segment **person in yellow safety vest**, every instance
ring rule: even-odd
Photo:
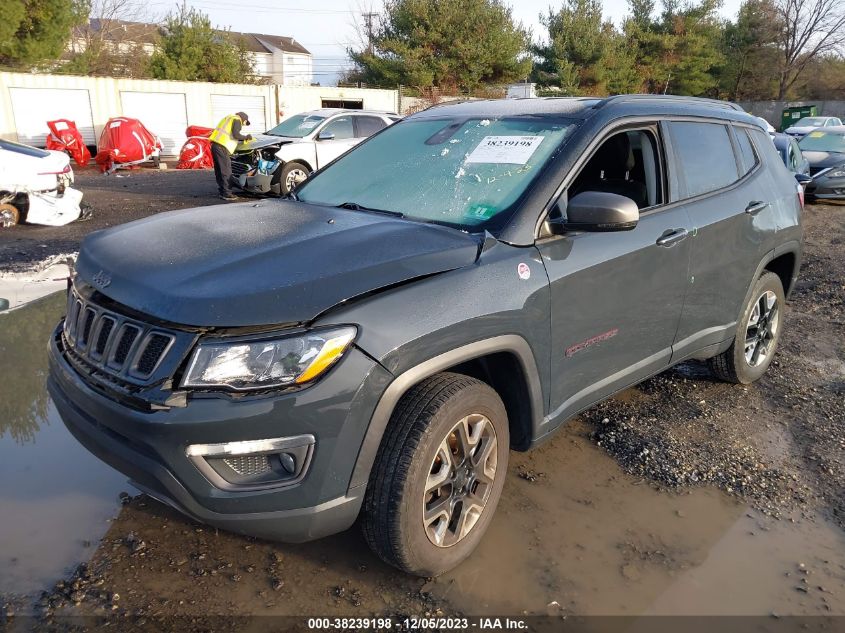
[[[231,162],[231,156],[240,141],[248,141],[253,139],[252,135],[241,135],[242,125],[250,125],[248,117],[244,112],[238,112],[232,115],[228,115],[220,121],[209,137],[214,166],[215,175],[220,197],[224,200],[230,201],[238,199],[232,194],[230,180],[232,175]]]

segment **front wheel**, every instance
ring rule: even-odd
[[[286,163],[282,169],[280,182],[282,195],[286,195],[292,191],[310,175],[310,170],[304,164],[294,161]]]
[[[0,229],[13,227],[20,222],[20,211],[13,205],[9,203],[0,204]]]
[[[367,489],[362,518],[364,535],[370,546],[384,561],[408,573],[426,577],[437,576],[456,566],[472,553],[488,527],[500,498],[506,475],[509,447],[509,431],[506,410],[497,393],[488,385],[471,377],[452,373],[441,373],[427,379],[407,392],[398,404],[385,433]]]
[[[733,343],[729,349],[709,361],[711,371],[722,380],[742,384],[748,384],[757,380],[765,373],[777,349],[781,334],[785,299],[783,287],[780,278],[774,273],[766,272],[757,281],[740,318]]]

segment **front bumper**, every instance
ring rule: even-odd
[[[824,199],[845,200],[845,177],[838,177],[834,178],[821,175],[805,186],[805,196],[809,199]]]
[[[142,490],[197,520],[221,528],[258,537],[291,542],[304,542],[347,529],[354,523],[363,501],[364,485],[350,490],[349,483],[363,438],[377,402],[392,377],[387,371],[353,347],[331,372],[311,388],[275,396],[234,399],[223,397],[190,398],[186,407],[147,412],[135,410],[93,389],[64,358],[60,323],[51,340],[48,389],[60,415],[68,429],[89,451],[127,476]],[[311,463],[301,480],[293,484],[251,491],[224,490],[212,484],[185,454],[188,445],[251,440],[306,434],[316,437]]]

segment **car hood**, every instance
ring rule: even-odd
[[[91,234],[83,242],[76,268],[79,278],[112,299],[142,313],[169,322],[193,326],[225,327],[304,323],[347,299],[392,285],[473,264],[479,252],[479,239],[454,229],[375,214],[311,205],[290,201],[264,202],[214,206],[167,213]]]
[[[812,151],[802,150],[802,153],[809,162],[811,166],[822,169],[835,166],[840,164],[845,163],[845,153],[838,152]]]
[[[792,126],[785,129],[784,133],[796,133],[805,134],[815,129],[815,127],[807,126]]]
[[[271,135],[259,134],[254,136],[252,140],[239,143],[235,151],[239,153],[244,152],[251,151],[271,146],[280,146],[289,143],[302,140],[302,139],[291,137],[283,137]]]

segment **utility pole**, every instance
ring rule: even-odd
[[[663,92],[664,95],[668,94],[667,93],[668,89],[671,79],[672,74],[673,73],[669,72],[666,80]]]
[[[367,49],[370,56],[374,55],[373,30],[373,21],[378,15],[378,13],[372,12],[366,12],[361,14],[365,23],[367,35]]]

